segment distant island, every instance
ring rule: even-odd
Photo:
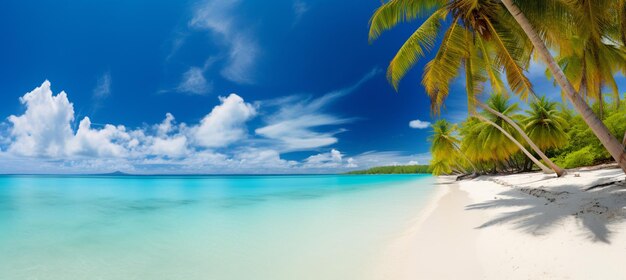
[[[103,176],[133,176],[132,174],[126,173],[118,170],[118,171],[111,172],[107,173],[100,173],[94,174],[92,175]]]
[[[397,165],[395,166],[384,166],[369,168],[371,169],[352,171],[344,174],[429,174],[431,173],[429,165]]]

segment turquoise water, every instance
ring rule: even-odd
[[[433,189],[433,177],[418,175],[350,176],[324,175],[320,176],[278,176],[126,177],[0,176],[0,279],[18,280],[23,279],[186,279],[234,280],[329,279],[372,279],[373,272],[387,245],[409,226]]]

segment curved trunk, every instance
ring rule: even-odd
[[[558,84],[584,120],[610,154],[616,161],[623,171],[626,172],[626,154],[623,146],[610,132],[604,124],[594,113],[585,101],[575,90],[570,82],[565,76],[562,70],[553,57],[545,44],[531,25],[526,17],[512,0],[501,0],[511,14],[520,25],[533,44],[535,50],[548,66]]]
[[[529,152],[524,146],[505,130],[501,127],[495,123],[489,120],[483,116],[479,114],[475,114],[476,117],[480,120],[489,124],[493,126],[499,130],[508,138],[520,148],[525,155],[529,158],[545,173],[553,173],[553,171],[544,165]]]
[[[505,115],[493,109],[487,105],[477,100],[476,99],[475,103],[482,108],[495,115],[501,118],[511,125],[522,137],[544,162],[556,173],[558,177],[560,177],[566,174],[565,170],[561,168],[549,159],[541,150],[514,121]]]
[[[457,145],[453,143],[454,146],[466,161],[469,163],[473,170],[474,175],[479,170],[476,167],[467,156],[463,153],[458,145]]]

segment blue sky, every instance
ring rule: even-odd
[[[0,105],[0,173],[84,173],[120,171],[135,173],[302,173],[335,172],[389,164],[426,163],[429,159],[427,138],[430,132],[426,125],[433,120],[429,110],[429,102],[420,84],[421,69],[427,60],[422,60],[405,79],[396,93],[386,81],[385,70],[388,62],[419,22],[405,24],[385,34],[371,45],[367,41],[368,20],[381,1],[276,0],[269,4],[265,1],[210,0],[206,1],[57,1],[23,1],[9,0],[0,11],[0,35],[5,38],[0,46],[0,88],[2,95]],[[458,121],[465,117],[464,84],[457,80],[442,116]],[[554,96],[559,91],[538,74],[538,88]]]

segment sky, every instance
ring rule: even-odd
[[[386,33],[373,43],[368,43],[368,21],[380,0],[275,0],[270,2],[257,0],[169,0],[100,1],[88,0],[8,0],[0,11],[0,85],[0,173],[94,173],[118,171],[143,174],[160,173],[333,173],[384,165],[429,163],[429,124],[441,117],[457,122],[467,116],[463,79],[456,79],[442,116],[431,115],[429,101],[420,84],[423,66],[429,58],[421,60],[402,82],[397,93],[385,78],[386,67],[397,50],[420,22],[406,23]],[[540,64],[528,70],[539,92],[558,96],[558,90],[543,78],[543,69]]]

